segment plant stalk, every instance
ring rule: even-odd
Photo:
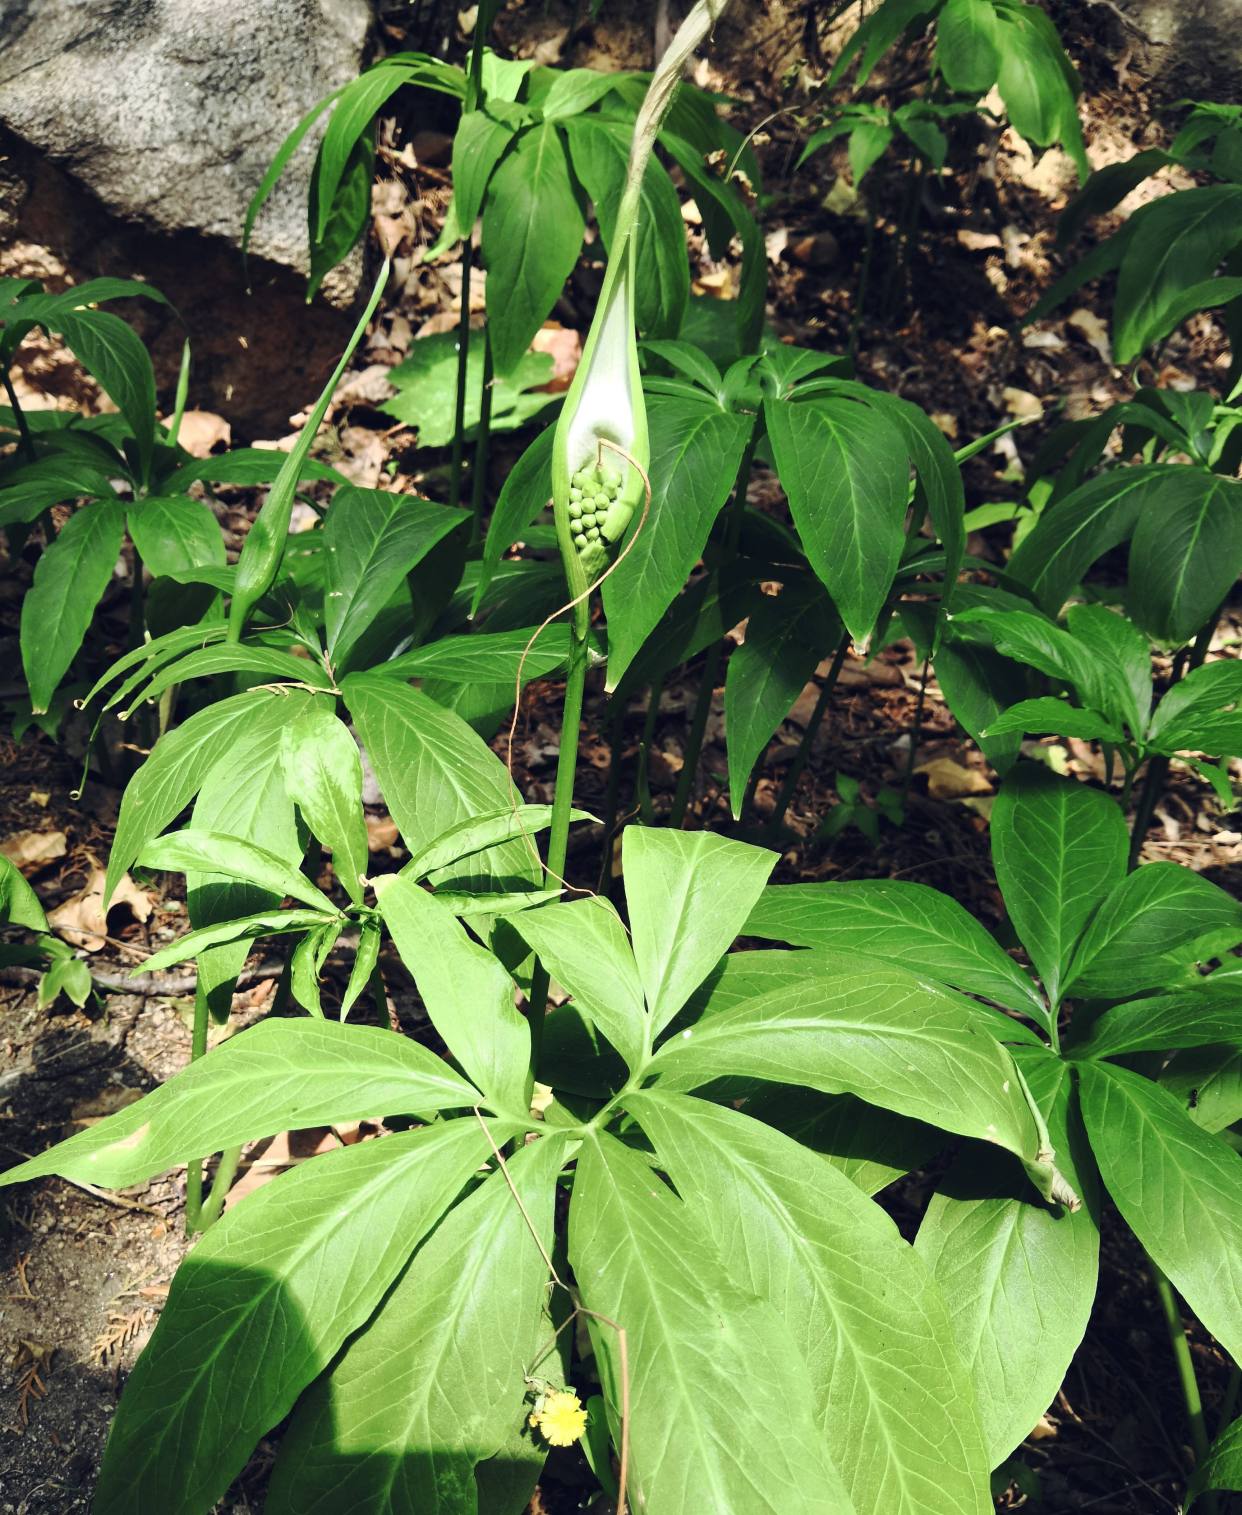
[[[1196,1465],[1200,1464],[1208,1454],[1210,1443],[1198,1384],[1188,1342],[1176,1297],[1170,1281],[1149,1255],[1149,1265],[1169,1337],[1190,1432]],[[1205,1515],[1219,1515],[1219,1506],[1214,1493],[1205,1492],[1201,1497]]]
[[[586,676],[589,660],[587,608],[585,602],[575,608],[571,631],[571,644],[562,714],[562,725],[549,834],[546,868],[548,876],[556,882],[562,880],[566,863],[568,835],[572,808]],[[540,1059],[549,975],[542,962],[536,962],[532,977],[528,1011],[531,1041],[530,1084],[534,1083]]]
[[[816,735],[825,715],[850,646],[850,638],[847,632],[841,640],[797,750],[778,793],[774,809],[767,828],[770,838],[776,839],[779,835],[787,809],[808,760]]]
[[[672,829],[681,829],[696,780],[704,735],[723,656],[724,642],[719,640],[709,648],[704,661],[687,739],[684,759],[668,820]]]
[[[483,519],[486,503],[487,466],[489,447],[493,392],[494,366],[490,333],[485,326],[483,333],[483,364],[480,412],[474,458],[472,465],[471,498],[472,517],[470,547],[477,547],[483,539]]]
[[[28,461],[32,462],[36,460],[36,452],[31,431],[8,372],[4,371],[3,378],[5,391],[14,414],[20,437],[20,445]]]
[[[453,439],[450,466],[449,503],[455,506],[461,504],[461,482],[463,465],[466,393],[470,338],[470,288],[473,259],[473,228],[468,228],[463,242],[459,324],[458,328],[456,388]]]

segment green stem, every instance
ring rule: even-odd
[[[203,1166],[201,1158],[193,1158],[187,1162],[185,1223],[187,1235],[192,1235],[200,1229],[203,1200]],[[206,1053],[209,1019],[209,1008],[206,994],[200,982],[196,989],[190,1058],[191,1064]]]
[[[549,877],[557,883],[563,878],[566,863],[568,836],[573,799],[586,676],[589,660],[587,606],[584,602],[575,608],[563,709],[561,737],[549,834],[546,870]],[[530,1084],[534,1082],[540,1060],[549,977],[542,963],[537,961],[532,976],[528,1013],[531,1041]]]
[[[1128,863],[1129,870],[1133,871],[1138,865],[1157,802],[1162,794],[1170,763],[1169,757],[1158,754],[1150,758],[1132,825]],[[1201,629],[1187,656],[1184,652],[1175,660],[1171,685],[1176,684],[1186,673],[1194,671],[1205,661],[1220,615],[1219,609]]]
[[[241,1156],[242,1147],[233,1147],[222,1152],[208,1198],[202,1203],[197,1230],[206,1231],[218,1219],[229,1191],[235,1179]]]
[[[184,342],[174,403],[174,411],[167,427],[169,444],[174,447],[177,443],[180,429],[187,404],[191,353],[190,343],[188,339]]]
[[[490,334],[485,326],[483,333],[483,364],[480,412],[474,460],[472,466],[472,496],[471,500],[472,518],[470,545],[475,548],[482,540],[483,532],[482,526],[486,503],[487,464],[489,447],[493,392],[494,366]]]
[[[1210,1443],[1198,1384],[1188,1342],[1174,1290],[1168,1278],[1149,1255],[1148,1261],[1170,1342],[1187,1417],[1196,1464],[1201,1463],[1208,1454]],[[1206,1515],[1219,1515],[1219,1506],[1214,1494],[1206,1493],[1201,1497]]]
[[[612,872],[611,868],[613,844],[619,806],[626,709],[624,700],[615,700],[608,731],[610,754],[604,813],[602,859],[597,891],[607,897],[611,892]]]
[[[1218,1435],[1232,1423],[1237,1410],[1239,1399],[1239,1392],[1242,1388],[1242,1369],[1235,1363],[1230,1372],[1220,1409],[1220,1414],[1217,1430]]]
[[[684,759],[668,820],[674,830],[682,827],[697,775],[703,739],[724,652],[724,644],[721,640],[709,648],[704,661],[687,740]]]
[[[36,460],[36,452],[31,431],[8,372],[3,374],[3,382],[10,406],[13,410],[20,437],[20,445],[28,460],[32,462]]]
[[[461,504],[461,480],[463,464],[466,394],[470,338],[470,288],[473,259],[473,228],[468,228],[463,245],[457,359],[454,429],[450,466],[449,503],[455,506]]]
[[[777,796],[774,809],[767,828],[770,837],[775,840],[779,835],[787,809],[809,757],[814,740],[826,712],[850,646],[850,638],[847,632],[842,638],[796,752]]]

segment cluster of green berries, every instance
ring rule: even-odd
[[[591,545],[599,542],[607,514],[619,495],[622,480],[619,472],[608,466],[581,469],[573,474],[569,491],[568,515],[575,548],[581,556]]]

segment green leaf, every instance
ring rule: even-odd
[[[372,976],[376,971],[381,940],[380,928],[377,921],[364,921],[361,926],[353,964],[339,1010],[339,1019],[343,1023],[359,997],[371,984]]]
[[[1088,178],[1091,169],[1085,155],[1075,102],[1081,85],[1062,47],[1058,33],[1050,18],[1036,4],[1006,5],[997,10],[999,67],[998,88],[1013,126],[1024,138],[1042,148],[1059,140],[1076,164],[1080,181]]]
[[[388,100],[404,83],[417,81],[418,70],[389,64],[383,67],[368,69],[346,86],[337,99],[320,145],[316,167],[317,218],[311,218],[311,244],[324,239],[335,200],[358,140],[368,133],[376,115]]]
[[[634,954],[645,995],[653,1037],[674,1018],[715,963],[742,930],[778,858],[772,852],[705,832],[692,833],[631,827],[623,832],[622,861]]]
[[[50,928],[42,907],[34,891],[18,869],[6,856],[0,853],[0,925],[16,926],[38,932],[49,932]]]
[[[331,851],[335,874],[355,905],[362,902],[362,878],[368,872],[368,839],[362,805],[363,776],[358,749],[346,726],[337,718],[327,702],[314,701],[282,732],[282,763],[286,791],[301,812],[313,835]]]
[[[1179,490],[1179,480],[1191,471],[1180,465],[1156,465],[1111,470],[1075,489],[1044,511],[1012,555],[1006,571],[1019,583],[1030,587],[1042,609],[1055,616],[1093,562],[1131,535],[1137,522],[1153,511],[1160,512],[1166,489]]]
[[[328,675],[320,663],[274,647],[252,644],[224,643],[202,647],[165,664],[135,696],[121,713],[127,719],[138,705],[155,701],[165,689],[191,680],[235,672],[258,675],[266,682],[270,680],[294,681],[329,691]],[[189,628],[197,633],[194,641],[201,644],[205,636],[200,628]],[[115,698],[109,700],[106,709],[116,702]],[[140,681],[135,681],[133,688],[137,689]]]
[[[1135,528],[1129,561],[1130,603],[1135,615],[1157,638],[1175,644],[1189,641],[1214,614],[1242,568],[1242,483],[1192,468],[1181,468],[1161,490],[1158,509],[1143,511]]]
[[[1205,1490],[1212,1489],[1242,1491],[1242,1418],[1238,1418],[1217,1436],[1205,1458],[1196,1470],[1188,1486],[1185,1509],[1189,1511],[1192,1501]]]
[[[522,913],[512,924],[571,998],[583,1019],[599,1028],[635,1071],[641,1067],[646,1057],[646,1014],[643,991],[627,934],[614,908],[602,898],[594,897]]]
[[[996,874],[1010,917],[1039,974],[1049,1005],[1058,1005],[1064,993],[1065,978],[1076,944],[1092,913],[1108,893],[1124,877],[1128,844],[1125,820],[1118,806],[1105,794],[1030,764],[1014,771],[1002,786],[992,811],[992,852]]]
[[[516,1008],[513,982],[496,956],[470,938],[447,906],[410,879],[390,875],[377,890],[378,906],[400,955],[414,979],[432,1023],[456,1059],[497,1110],[521,1116],[527,1108],[526,1081],[530,1056],[530,1029]]]
[[[1001,37],[996,10],[989,0],[948,0],[937,20],[936,65],[951,89],[976,96],[985,94],[996,81],[999,69]]]
[[[463,720],[422,693],[376,673],[350,674],[343,684],[346,703],[377,776],[387,804],[412,855],[420,853],[456,823],[521,803],[502,763]],[[528,844],[519,838],[479,854],[475,869],[454,874],[457,888],[499,880],[537,885],[542,882],[542,869],[533,860]]]
[[[706,401],[652,397],[648,407],[652,499],[647,521],[624,559],[604,583],[601,591],[609,627],[608,689],[613,690],[678,593],[703,552],[713,523],[733,490],[754,419],[723,411]]]
[[[556,428],[548,427],[537,435],[509,472],[501,488],[488,528],[480,571],[470,614],[476,614],[504,554],[543,509],[551,505],[552,488],[551,471],[552,442]]]
[[[840,627],[829,600],[818,583],[786,586],[780,597],[762,596],[748,621],[744,641],[728,660],[725,687],[725,710],[731,805],[734,819],[738,819],[751,771],[822,658],[840,638]]]
[[[1136,740],[1141,740],[1146,730],[1152,701],[1151,649],[1147,637],[1127,619],[1102,605],[1072,605],[1065,617],[1071,634],[1095,653],[1108,671],[1103,692],[1111,692],[1115,702],[1104,705],[1106,713],[1127,725]]]
[[[545,678],[563,669],[569,654],[570,634],[568,625],[559,624],[493,633],[480,632],[445,637],[398,655],[373,670],[390,677],[434,679],[463,684],[503,683],[508,688],[510,705],[520,669],[523,684],[533,679]]]
[[[829,1093],[846,1093],[942,1129],[996,1143],[1029,1164],[1040,1147],[1035,1124],[1009,1054],[982,1025],[978,1005],[902,970],[868,964],[853,973],[809,977],[800,985],[768,992],[674,1035],[656,1054],[649,1071],[682,1087],[698,1087],[717,1077],[739,1076],[807,1086]]]
[[[967,1149],[942,1181],[920,1226],[915,1247],[942,1290],[951,1317],[953,1336],[969,1367],[986,1443],[989,1466],[996,1467],[1028,1434],[1056,1395],[1088,1324],[1097,1285],[1099,1234],[1094,1216],[1085,1208],[1074,1214],[1055,1213],[1019,1190],[1011,1173],[978,1149]],[[1065,1064],[1043,1052],[1018,1053],[1019,1063],[1047,1122],[1059,1162],[1077,1188],[1088,1175],[1074,1162],[1074,1149],[1081,1146],[1080,1123],[1070,1104],[1070,1076]]]
[[[530,1227],[551,1252],[556,1176],[566,1157],[564,1139],[553,1136],[521,1149],[507,1163],[517,1199],[498,1171],[452,1210],[404,1270],[372,1319],[301,1400],[282,1442],[265,1509],[269,1515],[415,1515],[452,1515],[476,1508],[475,1465],[502,1449],[511,1425],[520,1417],[526,1392],[523,1374],[540,1372],[537,1356],[548,1335],[543,1306],[549,1270]]]
[[[278,449],[268,448],[238,448],[226,453],[188,462],[161,481],[161,490],[166,495],[173,495],[195,481],[206,481],[214,484],[249,485],[269,483],[275,480],[283,469],[288,455]],[[320,460],[302,457],[299,470],[299,480],[321,479],[340,484],[346,483],[344,476]]]
[[[325,596],[325,622],[329,656],[338,672],[344,669],[355,646],[413,568],[469,513],[463,510],[411,496],[348,485],[338,489],[325,519],[324,534],[328,578]]]
[[[220,525],[205,502],[181,496],[145,499],[129,508],[128,521],[131,538],[142,562],[154,577],[166,575],[173,570],[205,565],[225,566],[226,559]]]
[[[70,955],[57,958],[39,980],[37,991],[37,1004],[42,1010],[55,1002],[60,993],[64,993],[71,1002],[81,1008],[86,1002],[92,990],[92,978],[87,964],[78,958]]]
[[[337,914],[334,905],[306,876],[279,856],[240,837],[191,828],[186,829],[151,840],[142,850],[139,860],[144,867],[187,873],[197,870],[212,872],[253,884],[279,897],[288,896],[300,900],[311,908]]]
[[[0,491],[0,527],[32,522],[48,507],[81,498],[111,501],[117,496],[107,473],[101,471],[94,462],[76,458],[46,457],[14,470],[5,476],[4,486]]]
[[[333,1021],[267,1020],[226,1040],[148,1095],[45,1152],[0,1175],[0,1184],[24,1182],[52,1174],[116,1189],[139,1182],[193,1158],[290,1129],[370,1118],[382,1113],[419,1114],[477,1104],[478,1095],[447,1064],[419,1044],[386,1029],[341,1026]]]
[[[1096,710],[1113,710],[1123,699],[1122,681],[1113,661],[1037,612],[985,606],[969,609],[952,617],[957,630],[980,628],[1003,655],[1015,658],[1049,677],[1067,682],[1074,686],[1084,704]]]
[[[1193,975],[1193,965],[1202,958],[1215,956],[1242,941],[1242,903],[1191,869],[1171,862],[1153,862],[1137,869],[1117,883],[1095,913],[1077,949],[1067,975],[1065,993],[1084,998],[1122,998],[1146,989],[1165,987]]]
[[[139,475],[144,481],[148,475],[154,446],[156,397],[153,368],[145,347],[133,329],[121,318],[109,312],[83,309],[78,311],[57,313],[52,319],[67,344],[114,402],[130,427],[136,443]]]
[[[366,132],[352,143],[338,186],[330,199],[324,195],[324,157],[322,145],[311,174],[307,200],[308,219],[311,229],[307,301],[312,301],[327,274],[348,256],[370,223],[371,187],[375,177],[375,142],[372,134]],[[323,231],[316,235],[315,229],[322,221]]]
[[[447,828],[427,846],[412,856],[400,871],[403,875],[420,881],[466,858],[518,837],[529,836],[547,828],[551,824],[552,806],[517,804],[469,817]],[[595,819],[586,812],[570,810],[571,820]]]
[[[851,61],[858,55],[860,61],[854,85],[855,91],[861,89],[878,61],[904,33],[926,19],[936,8],[935,0],[885,0],[850,36],[837,58],[828,81],[829,87],[836,84],[845,73]]]
[[[744,928],[745,935],[783,941],[797,947],[826,948],[867,953],[915,972],[926,973],[951,987],[978,995],[1042,1021],[1047,1017],[1042,1000],[1027,974],[1003,950],[981,924],[951,897],[922,884],[881,880],[863,880],[838,883],[771,886],[765,889]]]
[[[33,583],[23,599],[21,611],[21,656],[33,710],[37,715],[46,711],[59,684],[81,646],[96,607],[112,577],[124,538],[124,509],[116,500],[98,500],[70,515],[36,564]]]
[[[1133,218],[1134,226],[1118,278],[1113,317],[1114,353],[1117,363],[1130,363],[1154,342],[1166,335],[1181,316],[1176,307],[1184,290],[1210,279],[1228,252],[1242,240],[1242,185],[1215,185],[1179,191],[1147,205]]]
[[[649,1092],[627,1095],[624,1102],[651,1138],[657,1158],[744,1290],[776,1304],[805,1362],[819,1429],[857,1509],[907,1515],[989,1510],[987,1466],[970,1384],[961,1364],[945,1304],[925,1269],[884,1212],[822,1158],[745,1115],[698,1100]]]
[[[483,244],[488,256],[488,322],[497,373],[507,374],[515,367],[551,310],[579,255],[584,227],[582,212],[572,185],[564,146],[557,126],[548,121],[524,131],[490,178],[483,213]]]
[[[1074,1057],[1106,1058],[1141,1052],[1212,1046],[1242,1048],[1242,989],[1225,981],[1216,986],[1211,976],[1180,992],[1151,996],[1111,1007],[1089,1023],[1084,1036],[1072,1044],[1071,1053]]]
[[[1078,1065],[1083,1115],[1102,1177],[1121,1215],[1206,1328],[1235,1360],[1242,1359],[1242,1156],[1192,1122],[1171,1093],[1130,1070],[1109,1064],[1085,1061]]]
[[[283,1174],[213,1225],[178,1271],[155,1333],[129,1378],[106,1447],[94,1503],[99,1515],[127,1515],[137,1507],[205,1515],[241,1470],[259,1437],[288,1414],[302,1390],[326,1368],[343,1341],[369,1318],[408,1256],[453,1201],[489,1149],[484,1134],[473,1121],[460,1121],[336,1150]]]
[[[485,107],[463,114],[454,138],[452,154],[453,206],[458,225],[464,233],[472,230],[479,215],[488,183],[497,164],[515,137],[515,128],[511,123],[492,114]]]
[[[675,189],[663,165],[653,156],[645,171],[636,226],[636,323],[642,333],[657,337],[674,337],[679,331],[689,295],[690,283],[684,223]],[[593,201],[605,249],[611,252],[619,207],[626,180],[633,125],[594,116],[579,116],[565,122],[572,167]]]
[[[942,640],[935,659],[936,677],[949,708],[960,725],[979,745],[983,753],[1002,777],[1011,767],[1020,749],[1020,736],[1010,734],[989,738],[983,734],[1022,688],[1025,681],[1012,664],[989,648],[976,645],[949,632]]]
[[[851,1515],[855,1509],[817,1434],[802,1360],[790,1331],[772,1306],[735,1285],[691,1210],[654,1176],[643,1157],[600,1130],[587,1139],[578,1159],[569,1224],[570,1257],[586,1309],[625,1326],[629,1344],[629,1481],[635,1506],[653,1515],[680,1515],[697,1508],[771,1515]],[[587,1317],[616,1443],[622,1394],[617,1336],[599,1318]],[[670,1436],[676,1433],[676,1456],[669,1456]]]
[[[854,401],[829,397],[812,401],[766,400],[764,413],[778,473],[809,562],[828,590],[851,636],[860,644],[866,644],[894,579],[904,543],[903,525],[909,496],[907,451],[900,434],[878,411]]]
[[[250,951],[250,944],[259,936],[314,930],[336,918],[311,909],[266,910],[231,918],[227,917],[227,906],[234,904],[244,911],[249,900],[257,896],[261,902],[271,903],[272,896],[257,889],[249,889],[248,896],[239,890],[232,898],[226,897],[210,915],[220,917],[187,933],[145,960],[136,973],[158,972],[192,957],[199,957],[199,992],[207,994],[210,1000],[219,984],[229,983],[229,992],[218,1019],[225,1020],[231,1001],[232,985]],[[207,964],[225,958],[228,965],[213,973],[208,971]],[[233,948],[231,952],[215,954],[211,949],[227,946]],[[214,881],[205,876],[208,884]]]
[[[987,726],[985,735],[990,738],[1011,734],[1052,734],[1089,741],[1098,740],[1116,745],[1125,744],[1125,733],[1097,710],[1077,708],[1061,698],[1046,696],[1022,701],[1009,709]]]
[[[1242,663],[1231,659],[1223,659],[1191,671],[1174,685],[1162,698],[1151,721],[1148,740],[1157,750],[1169,753],[1190,749],[1235,756],[1242,741],[1242,716],[1238,709],[1242,696]]]
[[[1176,1054],[1161,1073],[1159,1083],[1175,1095],[1180,1107],[1196,1125],[1209,1132],[1220,1132],[1242,1120],[1242,1050],[1211,1045],[1201,1048],[1189,1048]]]

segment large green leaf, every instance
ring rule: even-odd
[[[737,1285],[777,1306],[805,1361],[820,1431],[858,1511],[890,1511],[900,1515],[964,1515],[989,1510],[988,1469],[973,1396],[938,1288],[885,1213],[819,1155],[741,1113],[697,1100],[648,1092],[626,1096],[626,1104],[652,1140],[657,1159],[726,1262]]]
[[[1147,205],[1134,219],[1136,223],[1118,277],[1113,320],[1115,359],[1128,364],[1154,342],[1167,335],[1186,312],[1178,311],[1183,292],[1211,278],[1226,254],[1242,240],[1242,185],[1212,185],[1178,192]]]
[[[332,852],[335,874],[354,903],[361,903],[363,892],[361,880],[368,870],[368,840],[362,804],[363,775],[358,749],[346,726],[335,715],[328,701],[312,701],[282,732],[281,759],[286,792],[298,807],[312,833]]]
[[[1166,753],[1194,749],[1230,757],[1242,751],[1242,662],[1232,659],[1222,659],[1193,670],[1169,689],[1161,700],[1152,719],[1148,737],[1152,746]]]
[[[777,860],[775,853],[705,832],[684,832],[631,827],[623,832],[622,861],[634,954],[651,1019],[651,1038],[673,1019],[742,929]]]
[[[936,64],[951,89],[977,97],[987,92],[996,81],[1000,63],[1000,33],[996,10],[990,0],[948,0],[938,18],[936,34]]]
[[[1074,637],[1092,649],[1109,670],[1102,683],[1102,693],[1111,694],[1116,704],[1103,706],[1106,712],[1127,725],[1136,740],[1141,740],[1146,731],[1152,700],[1152,673],[1151,650],[1148,639],[1131,621],[1102,605],[1072,605],[1067,612],[1067,624]]]
[[[325,606],[328,653],[339,674],[348,664],[351,651],[400,586],[406,576],[467,512],[413,496],[347,485],[338,490],[325,519],[324,536],[328,573]]]
[[[1100,1059],[1147,1051],[1166,1051],[1182,1048],[1242,1046],[1242,988],[1225,980],[1217,986],[1210,976],[1194,986],[1174,993],[1150,996],[1112,1007],[1090,1022],[1084,1035],[1072,1045],[1072,1055]]]
[[[220,919],[192,930],[144,960],[141,969],[134,972],[155,973],[194,957],[199,959],[199,992],[210,992],[212,987],[228,978],[235,979],[255,939],[269,935],[294,933],[298,934],[344,923],[340,916],[306,908],[260,910],[244,916]],[[205,964],[218,956],[214,949],[225,946],[238,948],[236,959],[230,970],[209,977]],[[273,896],[255,888],[254,893],[270,901]],[[226,1002],[219,1018],[223,1020],[229,1007]]]
[[[398,1113],[416,1114],[477,1104],[479,1095],[445,1063],[422,1046],[390,1031],[307,1019],[288,1021],[269,1020],[233,1036],[147,1096],[0,1176],[0,1184],[23,1182],[53,1173],[103,1186],[124,1187],[196,1157],[286,1130]]]
[[[406,967],[411,972],[432,1023],[456,1059],[498,1110],[521,1116],[526,1110],[526,1084],[530,1055],[530,1033],[526,1022],[516,1008],[514,984],[497,957],[470,938],[449,908],[411,879],[390,875],[377,890],[378,906]]]
[[[851,399],[828,397],[803,402],[775,399],[765,401],[764,412],[776,465],[808,560],[827,588],[850,634],[860,645],[869,639],[895,576],[904,543],[903,525],[909,497],[909,459],[902,434],[875,409]]]
[[[419,853],[454,824],[518,803],[516,792],[501,761],[461,718],[422,693],[377,673],[350,674],[343,684],[346,701],[391,812],[411,853]],[[518,839],[476,855],[471,865],[453,874],[454,886],[462,889],[496,880],[534,884],[542,881],[542,871],[532,856],[530,842]]]
[[[648,405],[652,499],[646,522],[623,560],[601,588],[609,628],[608,688],[613,689],[677,595],[702,554],[713,523],[733,490],[753,422],[750,418],[722,410],[705,399],[653,396]]]
[[[59,312],[53,319],[53,324],[77,357],[115,403],[131,429],[136,443],[139,477],[145,481],[154,447],[156,395],[153,368],[145,347],[135,331],[121,318],[110,312],[92,309]]]
[[[798,986],[773,990],[675,1034],[656,1054],[650,1069],[673,1087],[698,1087],[718,1077],[741,1076],[812,1087],[827,1093],[847,1093],[937,1127],[998,1144],[1030,1165],[1040,1149],[1039,1133],[1008,1052],[981,1022],[978,1006],[951,991],[901,970],[868,964],[854,973],[809,978]]]
[[[1074,948],[1093,911],[1124,875],[1128,842],[1124,818],[1118,806],[1105,794],[1031,765],[1019,768],[1003,783],[992,812],[992,853],[997,876],[1011,919],[1039,974],[1050,1006],[1059,1004]]]
[[[1124,694],[1120,672],[1111,658],[1106,659],[1093,648],[1037,612],[980,606],[954,617],[955,628],[982,629],[999,652],[1026,664],[1049,677],[1067,682],[1076,688],[1083,703],[1097,710],[1112,711],[1122,703]]]
[[[1206,1489],[1242,1491],[1242,1418],[1238,1418],[1217,1436],[1206,1457],[1196,1470],[1187,1490],[1186,1511],[1190,1509],[1191,1501]]]
[[[603,898],[594,897],[524,912],[511,923],[557,981],[565,989],[584,1018],[597,1027],[635,1070],[641,1066],[647,1053],[647,1022],[643,991],[627,934],[614,908]]]
[[[1114,887],[1091,920],[1070,965],[1064,991],[1079,997],[1118,999],[1148,989],[1174,986],[1178,981],[1193,978],[1195,962],[1231,948],[1242,939],[1242,903],[1193,870],[1170,862],[1154,862],[1136,869]]]
[[[1109,1063],[1083,1062],[1078,1066],[1083,1115],[1102,1177],[1122,1216],[1207,1329],[1235,1360],[1242,1360],[1242,1155],[1192,1122],[1172,1093],[1131,1071]]]
[[[432,679],[469,685],[504,683],[511,698],[520,669],[522,683],[558,672],[568,660],[570,638],[568,625],[560,624],[506,631],[483,632],[445,637],[403,653],[372,670],[390,677]]]
[[[652,156],[644,175],[636,228],[636,324],[643,334],[658,337],[674,337],[680,329],[690,289],[684,225],[676,192],[663,165]],[[593,202],[606,250],[611,250],[618,209],[625,186],[633,127],[630,123],[581,114],[566,121],[566,133],[573,168]]]
[[[221,527],[206,502],[182,496],[145,499],[129,508],[128,519],[130,535],[143,565],[156,577],[202,565],[224,566],[226,559]]]
[[[840,638],[840,625],[821,586],[813,581],[807,585],[787,586],[779,597],[762,596],[748,621],[744,643],[729,658],[724,689],[730,796],[734,818],[738,819],[752,769],[822,658]]]
[[[199,869],[254,884],[279,898],[287,895],[323,912],[335,912],[332,902],[297,868],[278,855],[243,838],[196,828],[188,828],[154,839],[144,847],[139,859],[144,867],[187,873]]]
[[[1161,1073],[1159,1083],[1174,1095],[1182,1109],[1196,1125],[1209,1132],[1220,1132],[1242,1120],[1242,1048],[1210,1045],[1202,1048],[1190,1048],[1175,1055]]]
[[[178,1271],[155,1333],[128,1380],[105,1452],[93,1506],[99,1515],[130,1515],[136,1508],[205,1515],[242,1468],[259,1437],[287,1415],[302,1390],[326,1367],[343,1341],[366,1321],[405,1262],[489,1153],[488,1141],[472,1119],[338,1149],[281,1176],[226,1214],[207,1234]]]
[[[32,585],[22,601],[20,629],[21,655],[33,711],[38,714],[46,711],[59,684],[81,646],[97,604],[110,582],[124,539],[125,509],[114,499],[100,499],[72,513],[37,562]]]
[[[881,880],[861,880],[839,883],[768,886],[744,927],[747,935],[783,941],[795,946],[862,952],[931,976],[946,984],[1043,1020],[1047,1012],[1029,976],[1008,956],[984,927],[951,897],[922,884]]]
[[[569,1224],[570,1256],[585,1308],[622,1326],[627,1334],[629,1386],[629,1483],[634,1506],[650,1515],[681,1515],[696,1509],[769,1515],[852,1515],[855,1508],[825,1450],[814,1419],[805,1363],[774,1305],[738,1288],[692,1211],[655,1177],[644,1158],[602,1131],[590,1134],[578,1159]],[[618,1437],[622,1382],[617,1334],[598,1318],[588,1318],[615,1441]]]
[[[550,1254],[556,1177],[565,1157],[564,1138],[553,1136],[518,1151],[508,1162],[508,1172],[521,1204],[498,1171],[453,1209],[411,1261],[370,1321],[301,1400],[282,1443],[265,1510],[274,1515],[454,1515],[475,1509],[475,1465],[500,1450],[526,1396],[525,1372],[538,1373],[537,1352],[548,1336],[543,1307],[548,1268],[530,1227]]]
[[[1055,1396],[1088,1323],[1097,1284],[1099,1236],[1095,1217],[1085,1208],[1072,1215],[1052,1212],[1014,1184],[1014,1174],[980,1148],[967,1149],[942,1181],[920,1226],[915,1246],[942,1289],[952,1321],[954,1337],[970,1369],[991,1466],[996,1466],[1028,1435]],[[1062,1167],[1077,1188],[1090,1176],[1075,1160],[1075,1147],[1081,1148],[1078,1118],[1071,1105],[1069,1068],[1046,1052],[1021,1050],[1015,1055],[1045,1118]]]
[[[1157,637],[1175,644],[1191,640],[1216,611],[1242,569],[1242,482],[1192,468],[1183,468],[1161,489],[1159,509],[1145,511],[1139,518],[1133,537],[1129,562],[1130,604],[1137,619]]]
[[[583,214],[572,184],[564,145],[557,125],[545,121],[523,132],[490,178],[483,211],[483,244],[488,260],[487,300],[489,329],[496,371],[505,375],[517,364],[553,307],[578,258],[584,229]]]

